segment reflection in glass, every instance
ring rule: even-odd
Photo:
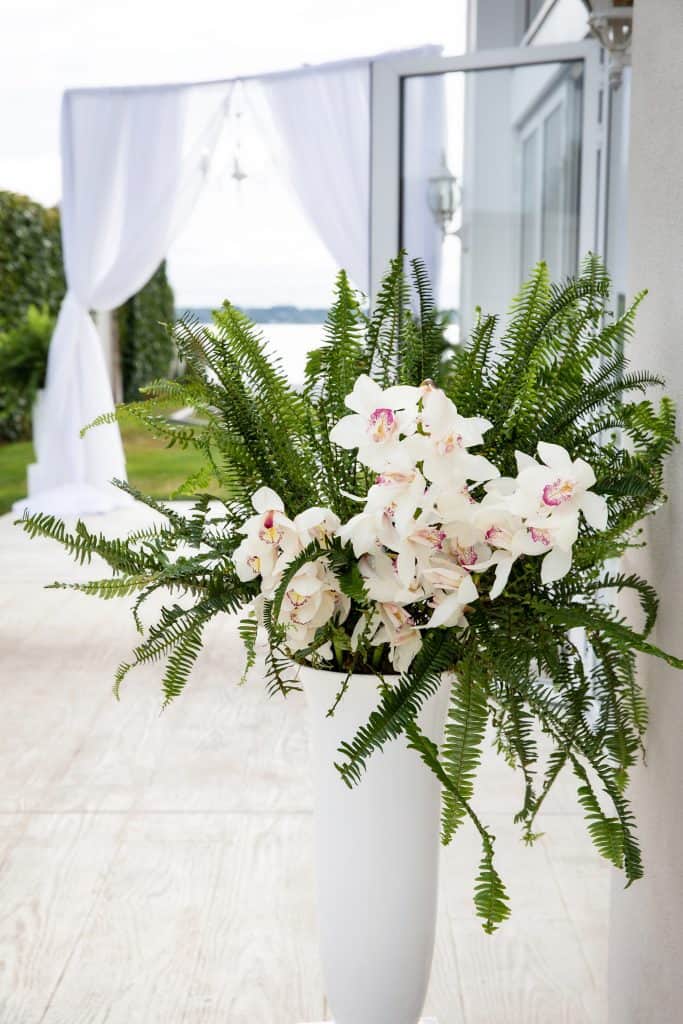
[[[538,157],[539,145],[538,132],[534,131],[522,140],[522,197],[521,220],[521,260],[522,268],[527,268],[533,266],[537,259],[539,250],[538,243],[540,219],[537,201],[538,191]]]
[[[402,191],[402,243],[411,255],[422,256],[433,274],[438,304],[455,310],[461,336],[469,331],[475,307],[502,313],[530,269],[541,259],[547,260],[552,277],[562,277],[576,270],[579,220],[582,82],[582,62],[548,64],[407,78],[404,83]],[[429,179],[438,173],[443,153],[459,184],[460,208],[448,233],[442,238],[428,208]]]

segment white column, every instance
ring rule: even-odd
[[[100,338],[105,359],[108,368],[114,401],[118,403],[122,401],[122,387],[121,364],[118,335],[116,327],[115,311],[109,310],[107,311],[96,311],[94,315],[95,324]]]
[[[647,286],[651,291],[640,312],[634,351],[636,363],[666,375],[669,391],[683,411],[683,16],[681,0],[641,0],[635,5],[629,201],[630,255],[629,283],[631,291]],[[648,766],[635,771],[632,788],[643,847],[646,877],[624,893],[615,882],[610,929],[609,1024],[678,1024],[683,1018],[683,674],[651,660],[643,666],[651,709],[651,723],[647,738]],[[669,502],[659,513],[649,532],[650,550],[638,562],[660,593],[661,605],[656,642],[679,656],[683,654],[683,452],[679,450],[670,462],[668,477]]]

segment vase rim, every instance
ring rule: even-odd
[[[321,667],[315,667],[295,662],[292,663],[298,672],[313,673],[321,673],[328,677],[335,678],[342,681],[347,677],[348,673]],[[395,680],[400,678],[400,673],[386,673],[382,675],[372,672],[352,672],[350,678],[365,678],[377,681],[378,679]]]

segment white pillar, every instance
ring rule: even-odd
[[[630,252],[630,291],[646,286],[651,290],[639,316],[636,341],[632,347],[636,363],[666,375],[669,391],[678,404],[680,420],[683,405],[683,5],[680,0],[640,0],[635,6],[629,200]],[[609,1024],[678,1024],[683,1018],[683,674],[650,660],[642,666],[651,707],[651,723],[647,738],[648,766],[635,771],[632,788],[644,852],[645,878],[625,892],[615,883],[610,926],[609,991]],[[670,462],[667,485],[670,499],[649,530],[650,550],[637,562],[660,593],[661,605],[656,642],[680,656],[683,652],[683,451],[679,450]]]
[[[95,324],[100,338],[111,382],[114,401],[118,403],[122,401],[122,379],[120,353],[116,324],[115,311],[96,311],[94,315]]]

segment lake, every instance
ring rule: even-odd
[[[312,349],[320,346],[323,339],[324,324],[269,323],[265,323],[256,325],[258,329],[270,344],[270,349],[280,357],[290,382],[295,386],[301,386],[303,382],[307,353]]]

